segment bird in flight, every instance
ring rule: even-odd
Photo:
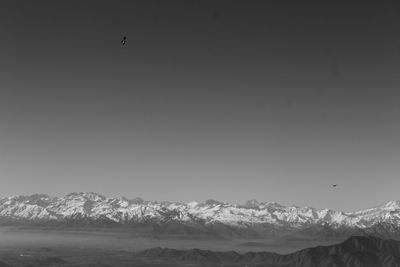
[[[124,45],[126,44],[127,37],[125,36],[124,35],[122,41],[121,39],[121,44]]]
[[[332,187],[337,187],[338,184],[333,184]]]

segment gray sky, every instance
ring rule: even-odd
[[[252,199],[349,211],[377,205],[392,199],[398,199],[400,164],[400,21],[398,1],[367,2],[352,6],[345,1],[319,5],[306,5],[297,1],[18,1],[3,1],[0,5],[0,164],[0,196],[36,193],[62,195],[75,191],[93,191],[110,196],[140,197],[151,200],[188,201],[212,198],[237,203]],[[127,46],[121,47],[120,40],[127,35]],[[337,188],[330,187],[334,183],[340,184]]]

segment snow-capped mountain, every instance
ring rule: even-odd
[[[61,223],[84,222],[88,225],[94,222],[98,222],[118,225],[156,223],[178,223],[186,225],[197,225],[203,227],[219,225],[237,229],[254,229],[260,226],[279,229],[305,229],[314,225],[327,225],[336,229],[343,227],[365,229],[384,224],[391,225],[395,228],[400,226],[400,201],[392,201],[380,206],[351,213],[324,209],[320,210],[309,207],[283,206],[274,202],[267,202],[261,203],[255,200],[249,201],[242,205],[210,200],[203,202],[175,203],[146,201],[140,198],[128,199],[123,197],[115,198],[109,198],[96,193],[71,193],[63,197],[53,197],[42,194],[37,194],[29,196],[17,196],[0,198],[0,222],[5,221],[9,223],[16,222],[46,222]]]

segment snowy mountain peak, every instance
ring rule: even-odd
[[[6,198],[7,200],[12,202],[30,204],[28,205],[46,206],[54,200],[54,198],[49,196],[45,194],[35,194],[26,196],[22,195],[18,195]],[[5,200],[4,198],[3,201]]]
[[[261,203],[256,200],[257,199],[251,199],[253,200],[249,200],[245,202],[244,207],[253,208],[257,208],[259,207]]]
[[[199,205],[200,203],[196,201],[193,201],[186,204],[190,207],[195,207]]]
[[[222,202],[212,199],[209,199],[205,201],[201,204],[205,205],[209,205],[211,206],[222,205],[226,203]]]
[[[146,201],[139,197],[137,197],[135,198],[131,200],[130,199],[130,203],[137,204],[142,204],[146,203]]]
[[[381,206],[381,208],[388,210],[396,210],[400,209],[400,201],[398,200],[392,200]]]
[[[105,201],[106,197],[100,194],[92,192],[80,192],[78,193],[71,193],[65,196],[66,199],[73,199],[80,198],[97,202]]]
[[[274,207],[279,208],[284,207],[284,206],[276,202],[266,202],[261,204],[268,207]],[[292,207],[299,208],[295,206],[294,206],[290,206]]]

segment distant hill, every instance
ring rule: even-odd
[[[370,236],[352,236],[343,242],[335,245],[327,246],[320,246],[306,249],[286,255],[280,255],[275,253],[265,252],[249,252],[242,254],[233,251],[223,252],[215,252],[207,250],[192,249],[190,250],[179,250],[159,247],[146,250],[138,254],[141,257],[161,260],[165,262],[190,264],[191,263],[214,264],[256,264],[256,266],[273,267],[322,267],[326,266],[347,267],[393,267],[400,266],[400,242],[389,239],[386,240]]]

